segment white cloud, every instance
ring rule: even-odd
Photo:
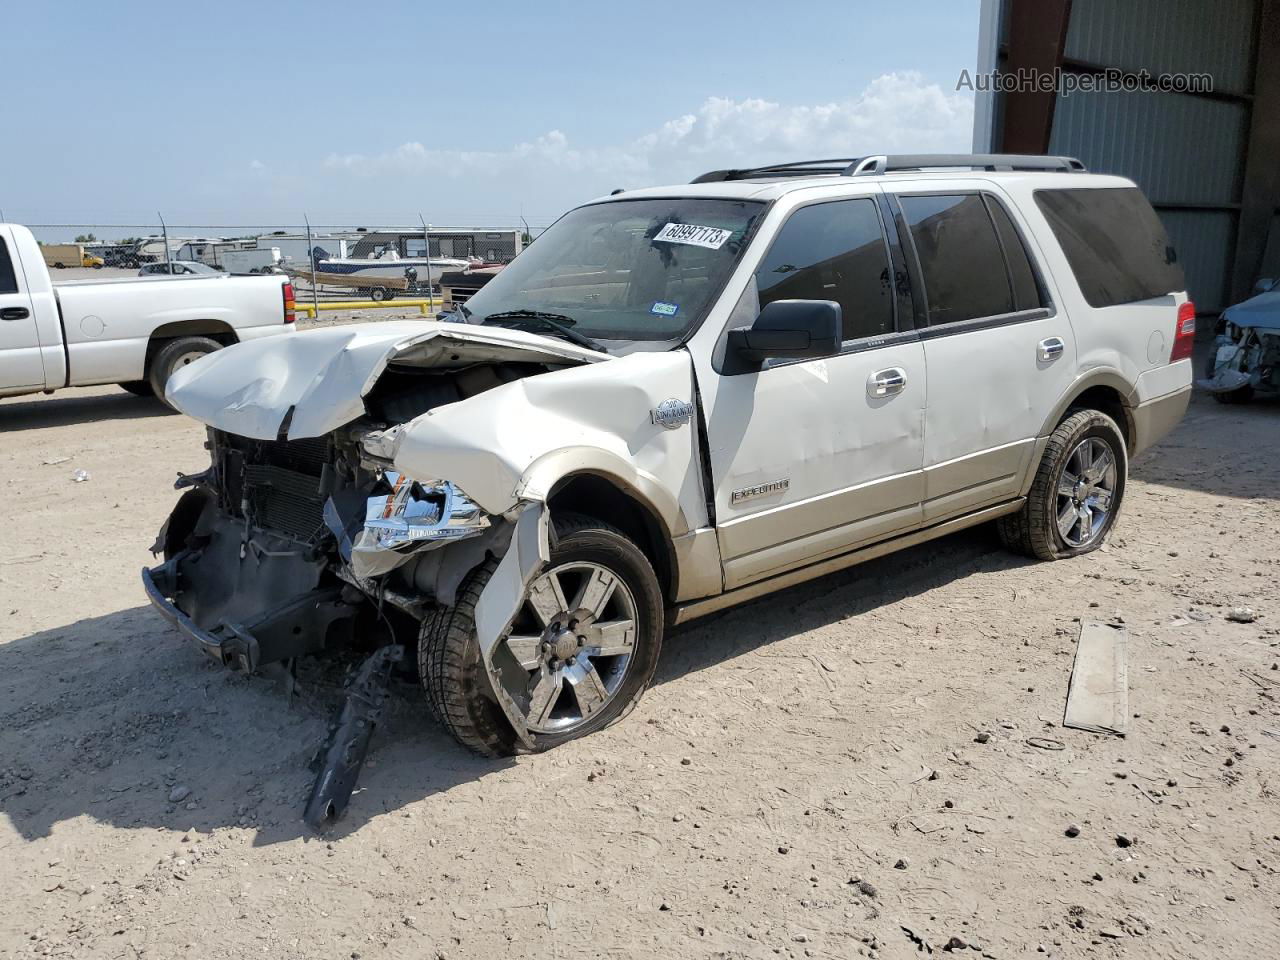
[[[434,192],[441,176],[487,199],[486,205],[536,205],[540,212],[552,214],[612,188],[685,181],[707,170],[781,161],[895,152],[968,151],[971,139],[973,99],[925,82],[917,72],[883,74],[853,98],[814,105],[786,105],[761,99],[709,98],[693,112],[671,120],[622,144],[577,146],[563,130],[554,129],[533,140],[495,151],[468,151],[443,143],[407,142],[385,153],[332,153],[322,163],[327,172],[365,182],[360,193],[377,192],[389,199],[397,188],[411,194]]]

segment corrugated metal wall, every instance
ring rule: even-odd
[[[1249,93],[1250,87],[1256,0],[1073,0],[1065,51],[1067,57],[1106,66],[1119,66],[1135,72],[1144,68],[1153,74],[1204,72],[1214,75],[1216,89],[1224,92]]]
[[[1250,113],[1249,104],[1257,0],[1073,0],[1064,54],[1067,70],[1089,65],[1151,74],[1206,73],[1213,75],[1215,98],[1169,93],[1075,93],[1057,98],[1049,152],[1078,156],[1093,171],[1123,174],[1139,183],[1160,212],[1186,270],[1191,293],[1202,311],[1216,311],[1226,306]]]

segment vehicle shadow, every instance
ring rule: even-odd
[[[679,627],[669,637],[653,681],[656,686],[748,653],[778,640],[805,633],[929,591],[976,573],[1013,570],[1036,562],[1003,549],[991,523],[954,534],[837,572]]]
[[[116,421],[158,417],[177,416],[176,412],[154,397],[139,397],[122,391],[117,395],[94,394],[0,402],[0,432],[11,432],[104,421]]]
[[[295,686],[282,667],[248,678],[213,663],[146,606],[138,606],[0,644],[0,810],[24,839],[47,837],[59,822],[85,815],[123,829],[209,830],[237,825],[255,830],[255,846],[316,835],[301,819],[314,776],[309,764],[327,740],[329,725],[340,702],[345,665],[332,661],[304,660]],[[417,684],[397,681],[371,756],[345,818],[325,834],[330,838],[354,832],[374,817],[501,770],[513,761],[481,759],[458,747],[431,719]]]

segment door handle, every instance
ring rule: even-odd
[[[890,368],[873,373],[868,380],[868,392],[871,397],[880,398],[894,395],[902,392],[907,382],[905,371],[901,368]]]
[[[1037,357],[1040,362],[1050,362],[1061,356],[1065,350],[1065,342],[1060,338],[1056,337],[1052,337],[1040,341],[1037,348]]]
[[[7,321],[14,321],[28,318],[30,314],[28,309],[23,307],[9,307],[0,309],[0,320]]]

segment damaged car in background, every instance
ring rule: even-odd
[[[1280,292],[1274,280],[1266,279],[1257,283],[1254,296],[1224,311],[1209,359],[1205,378],[1197,381],[1196,385],[1212,393],[1216,400],[1226,404],[1247,402],[1255,396],[1280,396]]]
[[[1188,404],[1194,312],[1160,222],[1132,182],[1087,174],[1069,157],[878,157],[706,174],[690,185],[619,193],[572,210],[444,321],[395,322],[323,329],[218,351],[173,375],[168,401],[207,426],[209,467],[178,480],[182,495],[152,548],[164,561],[142,573],[152,604],[224,665],[250,673],[266,664],[343,651],[361,655],[305,813],[319,827],[345,810],[396,669],[416,671],[436,719],[463,745],[487,755],[542,751],[604,727],[632,708],[651,679],[667,627],[977,523],[995,520],[1010,547],[1047,561],[1087,553],[1102,544],[1122,504],[1128,458],[1171,429]]]

